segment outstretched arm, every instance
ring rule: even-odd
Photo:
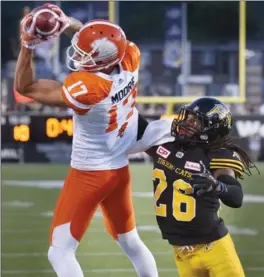
[[[150,155],[151,150],[149,149],[154,146],[173,141],[175,140],[175,138],[171,136],[171,126],[172,120],[164,119],[159,119],[161,120],[157,120],[149,122],[145,129],[143,134],[141,138],[129,149],[128,154],[131,154],[148,151],[146,153]]]
[[[62,83],[52,80],[46,80],[42,79],[38,80],[35,80],[32,66],[33,60],[33,50],[37,44],[41,43],[43,41],[35,36],[34,26],[32,26],[32,14],[30,14],[24,18],[21,23],[21,39],[22,45],[17,62],[15,74],[14,87],[19,93],[23,95],[31,98],[38,102],[43,104],[61,106],[65,106],[65,104],[61,94],[62,88]],[[59,7],[51,4],[43,5],[55,11],[60,17],[61,24],[62,28],[59,32],[49,39],[58,36],[62,32],[70,36],[79,31],[82,26],[81,22],[73,18],[69,18],[61,11]],[[27,29],[26,26],[30,26],[30,30]]]
[[[71,37],[82,28],[83,24],[78,20],[72,17],[69,17],[70,21],[70,25],[69,27],[65,29],[63,33],[68,36]]]
[[[34,79],[33,66],[32,68],[33,58],[33,50],[22,46],[19,55],[17,62],[15,73],[14,87],[19,93],[23,95],[31,98],[38,102],[43,104],[52,105],[65,106],[62,96],[61,97],[62,84],[56,81],[52,80],[43,80],[45,79],[36,80]]]

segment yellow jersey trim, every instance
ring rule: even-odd
[[[210,166],[210,169],[216,169],[225,168],[232,169],[233,170],[241,176],[245,175],[243,173],[243,172],[235,168],[231,168],[228,166],[220,166],[222,167],[216,166]]]
[[[243,167],[232,163],[216,162],[212,162],[211,161],[210,166],[217,166],[222,167],[220,166],[225,166],[238,169],[239,170],[243,171]]]

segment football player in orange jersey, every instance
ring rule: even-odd
[[[105,225],[109,233],[116,241],[131,261],[139,277],[158,277],[158,272],[154,258],[137,233],[130,186],[131,180],[128,165],[128,151],[132,148],[143,150],[161,142],[162,137],[170,136],[170,127],[171,122],[164,120],[148,123],[140,117],[135,105],[140,57],[140,51],[134,43],[127,41],[124,31],[117,25],[108,21],[100,20],[91,21],[83,26],[75,20],[69,18],[56,6],[48,4],[44,6],[50,8],[60,16],[61,28],[57,33],[44,39],[50,39],[66,32],[74,34],[71,44],[67,51],[67,65],[73,72],[68,75],[63,84],[54,80],[34,80],[32,67],[33,49],[44,40],[36,35],[33,17],[34,11],[23,19],[21,23],[21,48],[17,63],[15,77],[15,88],[21,94],[44,104],[53,105],[67,106],[73,109],[74,128],[71,167],[62,189],[55,209],[50,232],[50,247],[48,253],[48,258],[59,277],[82,277],[83,273],[76,259],[75,253],[79,243],[90,223],[97,208],[100,207],[103,213]]]

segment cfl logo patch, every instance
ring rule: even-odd
[[[164,158],[168,158],[168,156],[169,156],[171,152],[162,146],[159,146],[156,152],[157,154]]]
[[[179,151],[180,152],[178,152],[174,155],[178,158],[182,158],[184,155],[184,153]]]

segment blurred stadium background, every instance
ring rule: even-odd
[[[128,38],[138,44],[142,53],[139,81],[138,109],[150,120],[175,114],[180,105],[201,96],[214,96],[224,100],[230,107],[234,116],[233,134],[240,145],[250,153],[262,172],[264,168],[264,46],[264,21],[263,16],[264,2],[242,1],[230,2],[226,1],[198,2],[125,2],[65,1],[52,3],[59,4],[66,14],[77,18],[84,22],[96,18],[108,18],[120,24],[127,34]],[[18,32],[20,19],[33,8],[45,1],[31,1],[9,2],[1,2],[2,41],[1,72],[1,150],[2,172],[2,275],[11,277],[44,276],[54,276],[46,257],[49,226],[57,195],[67,172],[71,149],[72,123],[70,110],[44,106],[22,97],[13,90],[13,82],[16,59],[19,51],[19,37]],[[263,175],[256,175],[243,181],[245,193],[244,206],[238,210],[233,210],[223,207],[220,212],[229,226],[248,277],[264,277],[264,228],[262,211],[264,200]],[[131,156],[134,199],[138,227],[142,238],[153,252],[158,264],[161,277],[177,276],[170,247],[162,239],[156,226],[152,199],[151,166],[149,159],[144,153]],[[87,276],[136,276],[130,264],[104,230],[100,213],[98,212],[92,225],[78,251],[79,258]],[[63,36],[59,39],[42,45],[37,48],[34,61],[36,78],[49,78],[63,81],[68,72],[64,62],[66,48],[70,42],[69,38]]]

